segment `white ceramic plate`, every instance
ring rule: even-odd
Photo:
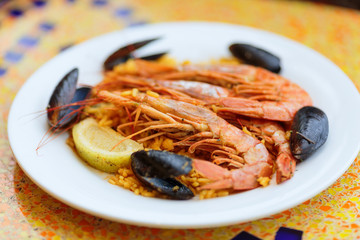
[[[352,83],[338,67],[315,51],[288,39],[271,33],[242,26],[213,23],[184,22],[149,25],[111,33],[93,39],[74,47],[60,54],[47,63],[31,76],[19,92],[12,106],[8,123],[8,130],[11,147],[20,166],[33,181],[52,196],[73,207],[94,215],[113,220],[132,224],[166,228],[195,228],[227,225],[262,218],[295,206],[314,196],[329,186],[347,170],[359,151],[360,115],[359,109],[351,106],[360,106],[359,95]],[[299,84],[312,96],[314,105],[322,109],[327,114],[330,125],[330,132],[326,144],[308,160],[298,165],[294,178],[284,183],[216,199],[180,201],[145,198],[108,183],[102,174],[83,163],[65,143],[67,133],[61,136],[36,152],[37,145],[48,129],[47,121],[45,116],[33,119],[25,115],[45,109],[53,90],[61,78],[74,67],[80,68],[80,83],[94,84],[100,81],[102,63],[110,53],[119,47],[132,42],[157,37],[161,35],[162,39],[149,45],[143,49],[144,54],[158,52],[162,50],[171,50],[171,56],[178,60],[205,61],[214,58],[229,56],[227,48],[232,42],[246,42],[264,48],[280,57],[282,61],[282,75]]]

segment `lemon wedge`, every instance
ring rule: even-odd
[[[81,158],[97,169],[106,172],[116,172],[121,167],[128,166],[130,163],[130,157],[133,152],[143,149],[142,145],[130,139],[124,141],[113,149],[114,146],[124,138],[123,136],[109,127],[99,126],[95,119],[91,118],[87,118],[75,125],[72,130],[73,137],[76,149]]]

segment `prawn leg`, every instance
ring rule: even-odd
[[[276,122],[256,119],[247,120],[245,119],[238,119],[242,124],[252,130],[254,129],[260,137],[266,139],[266,141],[273,145],[276,150],[276,158],[275,162],[276,166],[276,179],[278,184],[289,179],[292,177],[295,171],[296,164],[296,160],[292,155],[290,148],[289,140],[286,138],[286,134],[284,129],[281,125]]]
[[[200,132],[205,132],[203,140],[193,143],[187,151],[192,152],[197,147],[211,148],[210,153],[220,149],[232,148],[236,151],[234,153],[243,159],[246,165],[238,171],[232,171],[231,174],[227,172],[228,170],[224,168],[223,173],[225,174],[223,180],[229,184],[235,189],[250,189],[259,186],[257,182],[257,177],[264,176],[263,172],[267,172],[266,176],[272,173],[272,159],[264,144],[254,137],[247,134],[238,128],[230,124],[222,118],[212,111],[204,107],[171,99],[151,96],[147,94],[139,93],[134,96],[131,95],[124,97],[105,91],[100,91],[97,96],[105,101],[109,101],[119,106],[128,105],[132,104],[134,107],[145,106],[152,109],[152,111],[143,108],[140,110],[149,116],[158,119],[165,120],[164,115],[172,119],[168,120],[169,124],[165,124],[161,127],[172,128],[177,128],[183,132],[187,126],[192,126],[191,133],[196,134]],[[228,179],[227,174],[231,175],[232,183]],[[186,119],[186,121],[177,122],[176,120]],[[209,132],[213,133],[210,138],[206,138],[205,136],[210,136]],[[159,125],[150,128],[159,129]],[[228,154],[229,163],[232,156]],[[206,169],[211,171],[211,167]],[[206,170],[203,174],[207,175]]]

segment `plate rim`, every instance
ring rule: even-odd
[[[274,210],[270,210],[262,214],[259,214],[243,221],[240,221],[233,219],[219,223],[199,223],[195,225],[192,223],[190,224],[174,225],[170,223],[168,225],[161,223],[160,224],[148,222],[135,221],[124,218],[105,215],[91,209],[84,208],[60,196],[50,189],[44,188],[44,186],[35,179],[23,166],[16,156],[13,146],[14,137],[11,133],[11,129],[13,128],[14,121],[9,121],[12,119],[13,107],[17,101],[18,98],[24,90],[29,82],[28,80],[38,71],[46,66],[57,57],[66,53],[67,52],[61,53],[52,58],[44,64],[34,73],[28,78],[19,91],[16,96],[11,107],[8,118],[8,133],[10,145],[18,164],[28,177],[38,186],[47,193],[64,203],[72,207],[99,217],[105,218],[114,221],[144,226],[162,228],[197,228],[214,227],[230,225],[246,221],[250,221],[268,216],[285,210],[296,206],[307,200],[312,198],[335,182],[351,165],[359,152],[360,146],[360,138],[357,144],[357,149],[351,154],[353,161],[347,161],[342,170],[337,172],[338,174],[330,176],[326,184],[319,185],[317,190],[313,190],[311,195],[308,195],[299,199],[296,203],[289,207],[288,206]],[[96,41],[106,35],[111,35],[115,33],[127,31],[134,31],[134,29],[145,28],[160,26],[165,26],[194,24],[198,24],[225,26],[235,27],[241,29],[246,29],[252,31],[268,34],[277,38],[282,38],[282,39],[307,49],[325,60],[339,71],[352,84],[352,88],[356,88],[353,83],[345,73],[336,65],[326,57],[314,50],[296,41],[274,33],[268,31],[246,26],[224,23],[212,22],[185,21],[181,22],[172,22],[152,24],[110,32],[90,39],[74,47],[88,43],[92,41]],[[360,103],[360,98],[358,94],[357,98]],[[356,111],[352,113],[355,115]],[[343,82],[346,79],[342,79]]]

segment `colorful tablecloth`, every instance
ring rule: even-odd
[[[53,198],[36,186],[22,171],[16,163],[9,146],[6,129],[9,109],[12,101],[20,87],[33,72],[51,58],[68,47],[104,33],[138,25],[158,22],[192,20],[224,22],[249,26],[270,31],[290,38],[318,51],[333,61],[351,78],[356,87],[360,91],[360,12],[352,10],[305,2],[257,0],[239,1],[204,0],[198,1],[185,0],[179,1],[157,0],[148,1],[142,0],[127,1],[93,0],[84,1],[76,0],[55,0],[51,1],[36,0],[32,1],[0,1],[0,233],[0,239],[226,239],[230,239],[244,230],[260,239],[274,239],[276,233],[281,226],[303,231],[303,239],[360,239],[360,177],[360,155],[345,174],[330,187],[313,198],[296,207],[263,219],[226,227],[204,229],[175,230],[157,229],[127,225],[106,220],[89,215],[67,206]]]

